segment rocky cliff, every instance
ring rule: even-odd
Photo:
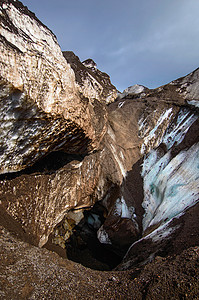
[[[154,286],[160,287],[160,295],[165,296],[166,276],[170,276],[170,281],[173,286],[170,290],[170,296],[175,297],[186,294],[189,289],[187,282],[192,283],[191,294],[194,298],[198,290],[197,282],[190,274],[197,274],[199,235],[197,223],[199,204],[199,136],[198,132],[199,92],[199,68],[186,76],[153,90],[137,85],[128,88],[117,97],[117,90],[111,83],[109,76],[97,69],[96,63],[91,59],[81,62],[77,56],[71,51],[62,52],[53,33],[43,24],[20,1],[2,0],[0,4],[1,41],[0,108],[1,113],[0,150],[0,217],[2,250],[1,254],[3,258],[1,277],[4,283],[1,293],[2,298],[50,298],[65,296],[71,283],[74,289],[70,297],[83,298],[96,294],[99,299],[115,297],[132,298],[133,291],[137,291],[136,299],[157,299],[158,293]],[[43,246],[93,269],[109,270],[115,267],[119,270],[129,270],[124,272],[113,271],[109,273],[89,270],[66,259],[62,259],[53,252],[41,248]],[[185,268],[189,274],[182,279],[180,274],[184,257],[188,257]],[[63,293],[56,288],[50,288],[54,275],[56,286],[62,287]],[[58,274],[60,270],[72,278],[70,282],[66,277]],[[175,273],[170,261],[175,260]],[[165,271],[165,264],[169,264],[169,270]],[[38,264],[39,271],[32,272]],[[178,286],[179,282],[184,280],[183,286]],[[49,273],[49,264],[54,272]],[[77,290],[76,282],[80,282]],[[45,288],[40,285],[43,281]],[[85,279],[88,274],[89,280]]]
[[[103,101],[113,101],[116,97],[116,90],[111,84],[104,89],[103,79],[99,75],[98,81],[91,75],[90,69],[81,77],[86,79],[80,84],[77,76],[70,65],[63,56],[55,36],[18,1],[1,1],[1,109],[1,154],[0,158],[1,164],[1,173],[19,171],[30,165],[47,153],[61,148],[68,152],[83,153],[97,149],[100,141],[106,130],[106,114]]]

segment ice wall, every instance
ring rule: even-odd
[[[143,219],[143,231],[145,231],[152,226],[157,226],[157,224],[163,224],[172,219],[172,218],[181,214],[188,208],[194,205],[199,200],[199,143],[192,145],[189,149],[185,149],[173,157],[172,152],[173,147],[181,143],[183,140],[191,125],[195,122],[198,117],[196,113],[191,112],[188,108],[182,108],[174,120],[168,127],[159,143],[164,143],[167,152],[160,151],[158,147],[150,151],[144,158],[142,169],[142,174],[144,185],[144,200],[142,205],[145,210],[145,213]],[[147,138],[144,141],[145,144]]]

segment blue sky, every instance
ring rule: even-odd
[[[114,85],[121,91],[128,87],[137,83],[144,85],[150,88],[154,88],[167,83],[177,78],[185,75],[199,67],[199,19],[198,15],[199,9],[199,0],[193,0],[96,0],[23,0],[23,4],[36,14],[39,19],[53,31],[57,38],[62,50],[72,50],[82,61],[88,58],[92,58],[96,62],[99,69],[109,74]]]

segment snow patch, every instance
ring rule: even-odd
[[[176,124],[174,123],[170,125],[166,131],[164,136],[162,140],[162,142],[166,144],[167,148],[168,149],[170,149],[176,142],[176,145],[180,144],[184,138],[184,137],[186,134],[191,125],[195,122],[198,117],[196,114],[192,113],[187,109],[185,108],[184,110],[184,108],[180,110],[180,111],[177,118]]]
[[[150,151],[144,158],[142,166],[141,176],[144,177],[152,168],[159,159],[158,154],[158,152],[154,149]]]
[[[189,100],[191,101],[187,101],[187,103],[196,107],[199,108],[199,100]]]
[[[120,108],[124,105],[125,101],[121,102],[119,102],[118,107],[119,108]]]
[[[119,197],[116,201],[115,205],[115,209],[114,214],[120,216],[121,218],[125,218],[132,219],[134,216],[134,211],[135,211],[134,207],[128,207],[123,196],[122,195],[121,200]]]
[[[121,160],[119,158],[117,154],[116,150],[112,144],[110,145],[115,159],[118,164],[119,167],[122,175],[125,179],[126,176],[126,171]]]
[[[155,127],[150,131],[149,136],[149,137],[153,137],[155,133],[158,128],[163,122],[166,118],[167,120],[169,116],[172,112],[172,108],[171,108],[167,110],[159,117],[159,118],[157,122]]]
[[[156,123],[155,127],[151,130],[149,132],[149,127],[145,125],[147,125],[147,118],[145,119],[141,118],[138,123],[141,137],[143,137],[144,140],[141,149],[141,154],[144,154],[146,151],[150,146],[150,145],[154,146],[154,143],[152,142],[155,138],[155,144],[157,144],[158,145],[161,141],[162,137],[159,132],[157,133],[158,130],[161,124],[165,121],[169,122],[168,121],[168,119],[170,119],[172,115],[172,108],[169,109],[166,110],[166,111],[161,114]]]
[[[8,7],[4,2],[2,7],[4,8],[2,9],[7,9]]]
[[[170,227],[170,225],[171,221],[168,222],[160,226],[152,232],[144,237],[138,240],[131,245],[126,254],[124,258],[124,262],[127,257],[128,257],[129,253],[137,244],[142,243],[142,241],[148,240],[152,239],[153,242],[158,242],[158,243],[165,239],[169,239],[172,233],[176,231],[179,227],[179,225],[178,225],[174,227]],[[156,254],[154,253],[155,254],[150,254],[152,255]]]

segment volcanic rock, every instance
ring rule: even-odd
[[[197,69],[192,73],[165,86],[148,92],[148,96],[144,100],[147,104],[148,111],[143,111],[138,122],[139,128],[139,136],[143,138],[143,142],[140,151],[144,155],[143,159],[141,175],[143,179],[143,196],[142,206],[144,210],[142,222],[143,230],[141,239],[136,241],[130,248],[125,257],[123,263],[117,268],[124,269],[137,264],[143,264],[159,253],[168,253],[168,244],[180,242],[179,250],[185,249],[187,245],[185,242],[187,239],[186,235],[188,228],[192,231],[194,238],[189,240],[189,246],[198,244],[197,231],[195,224],[196,220],[197,205],[199,197],[199,181],[198,160],[199,154],[198,113],[198,104],[196,82],[199,70]],[[187,227],[182,225],[188,217],[191,207],[193,207],[192,213],[193,219]],[[196,97],[193,102],[187,99],[192,94],[190,77],[192,79],[194,94]],[[149,103],[153,105],[154,101],[158,102],[158,107],[151,110]],[[128,104],[125,100],[121,110]],[[162,111],[159,115],[159,106],[162,106]],[[184,237],[179,242],[179,234]],[[131,100],[133,107],[135,100]],[[189,86],[189,92],[186,90]],[[174,95],[177,97],[173,100]],[[170,254],[174,250],[170,250]]]

